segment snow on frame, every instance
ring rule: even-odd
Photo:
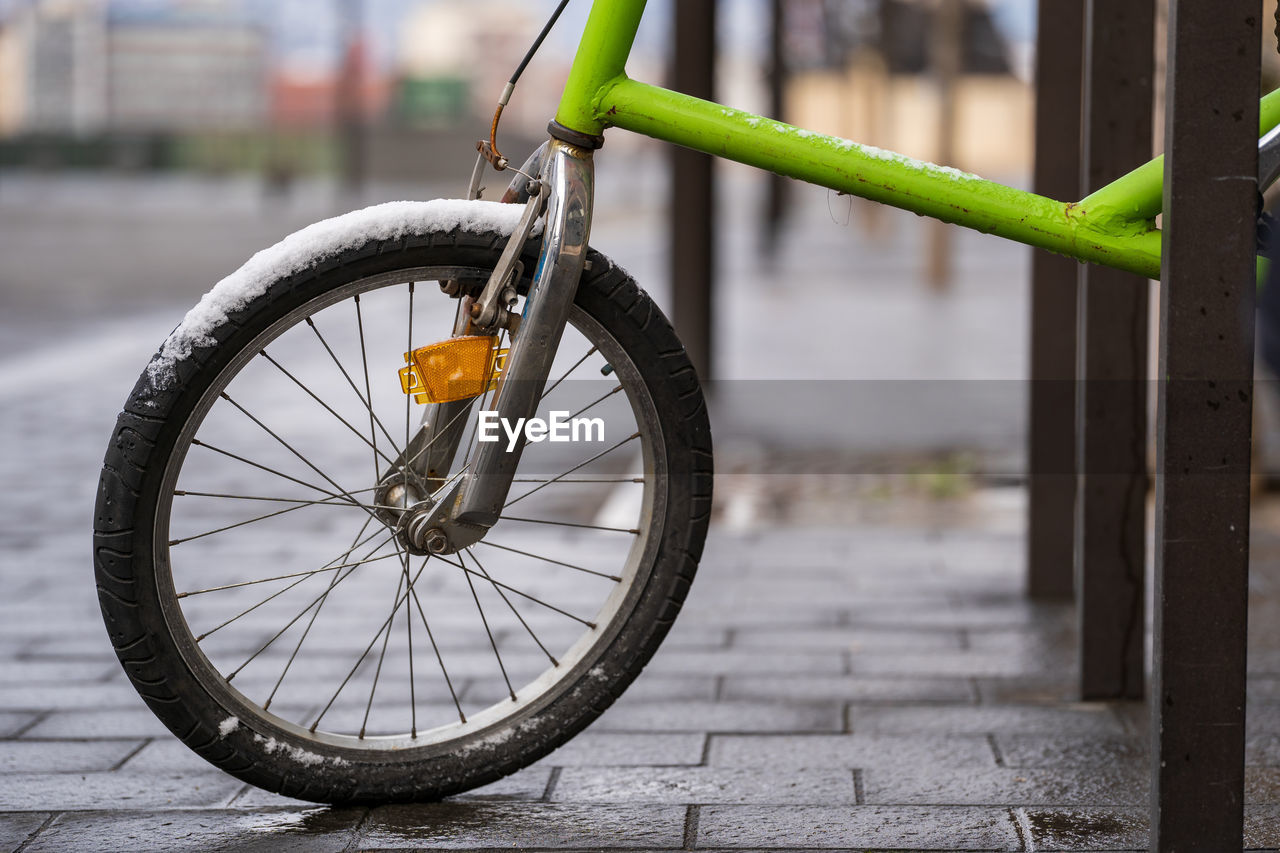
[[[509,234],[515,230],[525,206],[488,201],[439,199],[423,202],[404,201],[381,204],[312,224],[259,252],[235,272],[218,282],[187,314],[162,345],[146,370],[155,386],[163,388],[175,379],[174,364],[190,355],[194,347],[215,344],[212,333],[227,320],[229,314],[239,310],[266,291],[271,284],[343,252],[372,241],[395,240],[408,236],[455,230]]]

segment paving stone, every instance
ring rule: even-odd
[[[1149,819],[1147,808],[1111,809],[1062,809],[1028,808],[1018,809],[1016,813],[1027,835],[1030,849],[1045,851],[1080,851],[1146,850],[1148,843]]]
[[[352,843],[357,825],[365,814],[364,809],[330,809],[311,806],[304,809],[270,810],[254,813],[231,811],[168,811],[145,813],[99,812],[62,814],[23,851],[110,850],[128,850],[132,853],[225,850],[271,853],[278,851],[342,851]]]
[[[833,769],[794,769],[777,770],[730,768],[566,768],[561,774],[551,798],[560,802],[638,803],[832,804],[857,802],[852,772]]]
[[[1267,734],[1250,736],[1246,738],[1246,763],[1251,765],[1280,766],[1280,734]]]
[[[637,731],[662,732],[798,732],[818,731],[837,732],[843,729],[843,711],[838,703],[728,702],[686,702],[682,703],[621,703],[611,708],[591,726],[593,732]]]
[[[222,773],[213,772],[202,774],[57,773],[30,773],[8,774],[0,779],[4,792],[4,807],[14,811],[40,809],[57,811],[115,809],[125,810],[212,807],[224,805],[243,787],[242,783]]]
[[[1246,804],[1244,812],[1244,847],[1249,850],[1280,850],[1280,805],[1252,805]]]
[[[960,633],[953,630],[930,631],[916,629],[855,627],[841,626],[817,629],[755,628],[735,631],[732,642],[733,648],[761,648],[781,650],[809,649],[814,650],[934,650],[938,649],[960,651]]]
[[[1250,702],[1262,702],[1273,703],[1280,702],[1280,677],[1251,677],[1247,684],[1248,698]]]
[[[874,678],[842,676],[784,676],[774,677],[728,676],[724,678],[721,699],[811,700],[841,700],[870,703],[962,703],[973,701],[973,692],[968,679],[914,678]]]
[[[164,738],[149,742],[120,768],[120,772],[137,773],[207,773],[213,766],[175,738]]]
[[[877,625],[914,626],[930,630],[1004,626],[1009,627],[1066,624],[1070,622],[1070,608],[1030,604],[1011,595],[1004,603],[969,603],[950,600],[943,602],[909,602],[889,608],[882,605],[854,604],[846,609],[848,623],[857,626]]]
[[[43,718],[40,722],[24,733],[26,738],[56,738],[79,739],[102,738],[159,738],[172,737],[171,732],[144,706],[134,710],[68,711],[56,711]]]
[[[752,629],[760,627],[781,627],[803,629],[837,625],[842,620],[842,609],[817,603],[770,606],[768,601],[727,608],[718,603],[708,601],[704,603],[694,600],[700,588],[700,584],[695,584],[684,607],[679,621],[689,620],[716,626],[729,626],[735,629]],[[700,580],[705,579],[700,566]]]
[[[1057,737],[1050,735],[1015,735],[995,734],[995,741],[1005,766],[1012,768],[1032,768],[1087,769],[1125,765],[1145,765],[1148,760],[1148,745],[1145,739],[1134,737]]]
[[[869,767],[862,776],[865,801],[869,803],[898,804],[1059,805],[1137,806],[1146,804],[1149,775],[1145,767],[1101,768],[1085,773],[1057,770],[996,768],[945,774],[921,766]]]
[[[1034,844],[1036,850],[1045,853],[1060,851],[1146,851],[1148,847],[1149,817],[1147,809],[1045,809],[1029,808],[1018,810],[1024,829]],[[1280,849],[1280,806],[1245,805],[1243,846],[1247,851]]]
[[[603,733],[588,730],[540,761],[544,765],[566,767],[589,766],[650,766],[695,765],[701,762],[707,736],[700,733],[674,734],[650,733],[641,734]]]
[[[1272,676],[1280,674],[1280,649],[1250,649],[1247,664],[1247,671],[1250,676],[1261,675],[1268,675]]]
[[[1273,734],[1280,734],[1280,704],[1253,704],[1246,707],[1246,733],[1250,735]]]
[[[1017,704],[1060,705],[1075,702],[1078,698],[1078,681],[1074,676],[1074,666],[1067,670],[1050,675],[999,677],[982,677],[973,679],[980,704]]]
[[[1245,767],[1245,802],[1256,804],[1280,804],[1280,768],[1260,767]]]
[[[487,785],[477,788],[454,797],[454,801],[489,801],[540,800],[546,792],[551,775],[551,766],[536,765],[522,770]]]
[[[687,701],[711,701],[716,698],[717,680],[715,675],[683,677],[652,675],[647,671],[623,693],[623,699],[628,702]],[[488,680],[468,685],[463,697],[464,703],[495,702],[508,698],[503,684]]]
[[[551,766],[538,765],[520,771],[497,781],[453,797],[453,801],[462,802],[475,800],[482,801],[528,801],[541,799],[546,791],[551,773]],[[314,803],[282,796],[249,785],[246,790],[231,803],[236,808],[304,807]]]
[[[11,684],[55,684],[59,685],[100,681],[121,672],[119,663],[114,658],[110,660],[94,661],[45,661],[0,659],[0,683]]]
[[[988,850],[1011,851],[1022,849],[1008,809],[948,807],[935,808],[868,806],[767,806],[763,807],[707,806],[700,810],[697,839],[698,847],[762,849],[779,848],[851,849],[884,848],[919,850]]]
[[[5,711],[0,713],[0,737],[10,737],[27,727],[39,717],[38,713]]]
[[[0,773],[51,772],[86,772],[110,770],[122,762],[142,745],[140,741],[87,741],[83,742],[51,741],[2,740],[0,744]]]
[[[1102,737],[1128,734],[1118,719],[1106,705],[1081,704],[1073,707],[1053,708],[1027,707],[901,707],[897,708],[857,707],[851,710],[852,728],[855,733],[918,733],[949,734],[1000,733],[1087,734]]]
[[[23,814],[0,814],[0,850],[7,851],[16,850],[38,829],[43,825],[50,815],[42,813],[25,813]]]
[[[660,650],[647,667],[646,672],[665,675],[688,675],[699,674],[716,675],[729,674],[750,675],[839,674],[845,672],[842,654],[834,651],[814,653],[772,653],[733,649],[708,651],[675,649],[670,651]]]
[[[450,803],[379,807],[371,811],[359,837],[360,849],[432,848],[445,849],[505,848],[603,848],[676,849],[683,846],[686,809],[680,806],[637,806],[538,804]]]
[[[985,736],[874,735],[712,735],[708,763],[712,766],[729,767],[820,768],[824,767],[857,768],[888,766],[919,766],[951,770],[995,767],[994,757]]]
[[[951,676],[972,677],[1011,676],[1033,674],[1048,669],[1069,669],[1073,663],[1070,654],[1065,652],[1047,658],[1030,651],[1014,648],[1001,652],[967,651],[903,652],[870,651],[850,654],[850,671],[856,676]]]
[[[89,708],[102,709],[137,709],[144,706],[135,689],[123,682],[107,682],[60,685],[50,684],[8,684],[0,693],[0,708],[40,711],[53,710],[73,710]]]

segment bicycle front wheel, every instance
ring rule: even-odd
[[[377,486],[403,465],[421,411],[401,390],[397,374],[408,350],[449,337],[456,305],[436,283],[478,288],[495,264],[506,237],[473,223],[360,240],[274,265],[256,293],[222,294],[222,311],[191,316],[139,380],[120,418],[104,464],[95,525],[95,565],[104,618],[126,673],[155,713],[186,745],[231,774],[270,791],[323,802],[431,800],[493,781],[543,756],[594,720],[642,669],[672,624],[691,582],[706,531],[711,487],[710,439],[705,407],[693,370],[665,318],[626,273],[593,251],[538,416],[568,439],[528,445],[501,520],[481,542],[450,557],[413,556],[397,532],[395,506]],[[535,269],[537,246],[529,244],[523,269]]]

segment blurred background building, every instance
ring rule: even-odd
[[[451,141],[450,129],[481,127],[511,69],[554,4],[548,0],[0,0],[0,165],[242,170],[322,173],[339,167],[335,128],[355,118],[368,131],[363,152],[369,176],[403,180],[425,165],[410,155],[414,139]],[[914,0],[790,0],[786,41],[794,122],[926,156],[933,102],[929,89],[931,3]],[[1024,1],[972,0],[966,15],[961,154],[1006,172],[1025,170],[1028,131],[1025,56],[1031,35]],[[761,108],[768,4],[760,0],[725,0],[720,64],[725,100],[748,109]],[[552,113],[588,3],[580,0],[524,78],[519,95],[506,112],[505,129],[536,138]],[[669,39],[669,4],[653,1],[631,67],[638,76],[660,80]],[[994,110],[1017,125],[1016,132],[980,142]]]

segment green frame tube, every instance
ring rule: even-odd
[[[1077,202],[1058,201],[963,172],[840,138],[828,136],[628,79],[624,69],[644,10],[646,0],[595,0],[557,114],[557,122],[572,130],[594,136],[616,127],[786,176],[1069,256],[1153,278],[1160,276],[1161,234],[1154,222],[1162,207],[1163,158],[1156,158]],[[1280,124],[1280,93],[1279,89],[1261,99],[1260,135]]]

